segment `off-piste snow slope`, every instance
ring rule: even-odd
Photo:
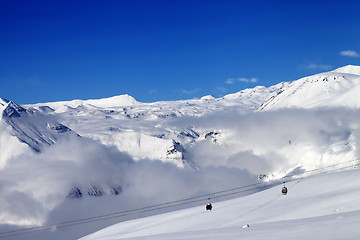
[[[358,66],[349,65],[329,72],[322,73],[307,77],[291,82],[286,83],[286,86],[279,91],[277,95],[272,96],[269,100],[262,104],[259,110],[274,110],[284,108],[307,108],[305,109],[320,107],[336,107],[359,108],[360,106],[359,94],[360,90],[360,67]]]
[[[197,240],[208,240],[269,239],[286,240],[291,239],[295,240],[312,239],[322,240],[337,239],[360,239],[360,169],[346,171],[328,174],[323,174],[307,178],[294,180],[286,184],[288,188],[288,194],[284,197],[281,192],[282,185],[244,197],[221,202],[213,202],[213,211],[205,211],[205,204],[197,207],[121,223],[114,225],[82,238],[80,240],[113,240],[117,239],[170,240],[182,240],[186,239]]]

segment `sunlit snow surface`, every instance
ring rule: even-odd
[[[281,185],[249,196],[222,202],[214,202],[212,211],[205,211],[204,205],[197,207],[141,219],[134,220],[114,225],[81,239],[86,240],[139,239],[175,239],[196,239],[200,240],[239,239],[306,239],[360,239],[360,233],[360,170],[352,170],[292,181],[287,184],[289,191],[287,196],[281,195]]]
[[[0,98],[0,233],[27,227],[51,226],[63,222],[94,217],[102,215],[200,195],[264,181],[269,182],[289,175],[308,176],[304,172],[335,165],[333,169],[345,166],[339,164],[346,162],[349,168],[359,163],[360,153],[360,100],[360,83],[359,66],[347,66],[341,69],[267,87],[258,86],[219,98],[208,96],[199,99],[165,102],[142,103],[128,95],[95,100],[78,100],[21,106]],[[313,194],[300,195],[296,208],[283,210],[276,205],[268,209],[272,214],[260,215],[266,212],[266,206],[292,198],[293,194],[302,194],[323,182],[314,182],[309,189],[294,192],[290,182],[289,196],[278,198],[279,189],[274,190],[275,195],[265,196],[270,191],[242,199],[230,210],[231,224],[220,211],[222,203],[215,203],[213,212],[203,212],[203,205],[196,211],[191,210],[182,212],[195,216],[183,220],[179,226],[151,228],[150,234],[164,233],[165,238],[173,234],[168,229],[183,230],[181,237],[192,231],[207,230],[199,232],[200,236],[216,236],[215,227],[226,225],[229,233],[238,231],[242,234],[257,230],[256,226],[287,225],[282,220],[290,220],[288,229],[296,222],[326,214],[307,214],[314,211],[301,208],[304,197],[318,196]],[[8,239],[44,240],[76,239],[118,222],[153,215],[161,212],[147,212],[137,215],[63,228],[54,227],[51,231],[36,231],[30,234],[16,234]],[[347,174],[337,176],[333,185],[339,187],[338,182],[347,181]],[[345,211],[343,206],[332,208],[330,216]],[[140,229],[128,234],[149,234],[149,229]],[[212,217],[224,220],[214,227]],[[295,216],[282,218],[299,209]],[[200,222],[206,219],[211,220],[208,226]],[[350,225],[335,221],[341,227]],[[349,195],[349,199],[358,199],[356,195]],[[198,221],[201,227],[192,229]],[[258,189],[238,196],[255,193]],[[290,233],[281,228],[278,232]],[[323,200],[320,195],[314,201]],[[259,206],[264,211],[255,211]],[[249,210],[255,213],[252,219]],[[164,209],[161,213],[174,209]],[[357,192],[354,185],[353,193]]]

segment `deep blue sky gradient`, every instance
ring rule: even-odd
[[[261,85],[270,86],[283,81],[289,81],[320,72],[331,70],[349,64],[360,65],[360,57],[341,56],[340,51],[351,50],[360,53],[360,1],[195,1],[155,1],[120,0],[116,1],[74,1],[62,0],[40,1],[0,0],[0,97],[22,104],[64,100],[100,98],[123,94],[129,94],[143,102],[197,98],[210,94],[216,97]],[[228,78],[257,78],[257,83],[236,81],[232,84],[226,83]]]

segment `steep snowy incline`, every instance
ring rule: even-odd
[[[318,74],[313,76],[307,77],[291,82],[277,95],[270,98],[267,102],[263,103],[259,110],[275,110],[285,108],[304,108],[327,107],[341,107],[360,108],[360,102],[358,97],[360,94],[360,66],[346,66],[330,72]]]
[[[268,238],[281,240],[294,239],[302,240],[306,238],[323,240],[334,239],[359,239],[360,235],[359,225],[360,221],[360,194],[358,190],[360,186],[360,170],[345,171],[297,180],[287,183],[289,191],[287,196],[281,196],[281,185],[249,196],[222,202],[214,202],[212,212],[206,212],[203,206],[121,223],[114,225],[82,238],[81,240],[145,239],[149,240],[168,239],[180,239],[214,240],[223,239],[231,240],[244,239],[257,239]]]
[[[0,99],[0,112],[4,112],[3,111],[7,106],[9,102],[8,100],[1,98]],[[0,114],[0,120],[2,118],[2,114]]]
[[[344,73],[356,75],[360,75],[360,66],[348,65],[347,66],[341,67],[337,69],[336,69],[332,72]]]
[[[1,130],[3,144],[6,145],[6,141],[13,136],[17,137],[19,141],[26,144],[36,152],[40,152],[43,146],[52,144],[65,133],[74,134],[71,129],[60,123],[52,116],[46,115],[39,112],[37,110],[25,108],[11,101],[3,100],[0,101],[1,108],[0,109],[2,132]],[[4,136],[8,134],[8,138]]]

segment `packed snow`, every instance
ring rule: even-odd
[[[358,227],[360,223],[360,194],[359,190],[360,185],[359,170],[353,170],[294,180],[286,184],[290,192],[285,196],[281,195],[281,185],[245,197],[219,202],[213,202],[213,211],[205,211],[205,205],[178,211],[130,221],[117,224],[80,239],[81,240],[150,239],[170,239],[175,240],[186,239],[209,240],[228,239],[259,239],[266,238],[283,240],[288,239],[359,239],[360,231]]]

